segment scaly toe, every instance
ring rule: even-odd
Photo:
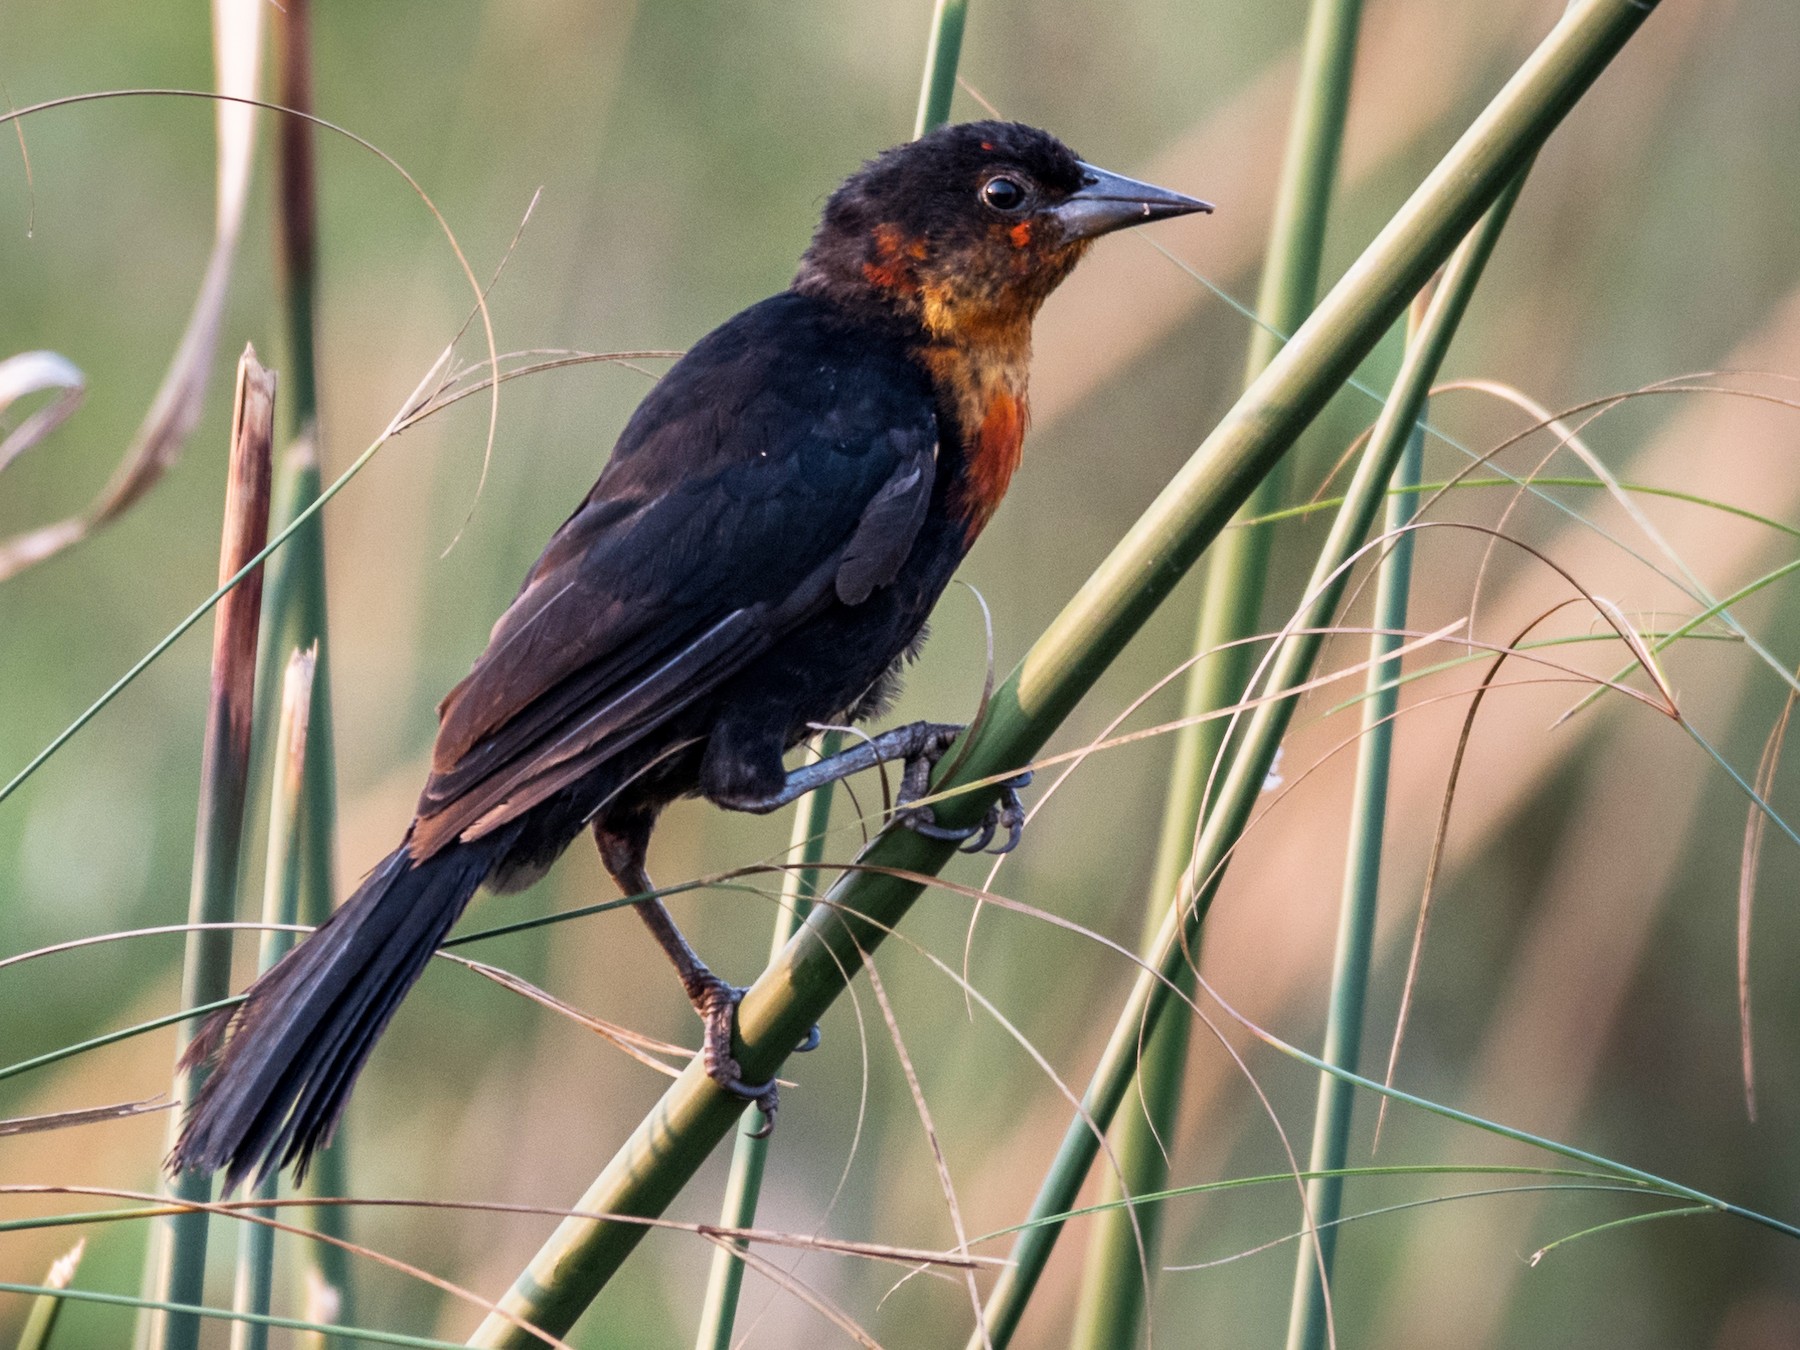
[[[937,824],[934,812],[930,806],[918,806],[896,812],[895,820],[906,828],[927,838],[959,843],[976,834],[981,827],[948,827]]]
[[[751,1085],[743,1080],[740,1066],[732,1053],[737,1009],[745,990],[719,981],[705,996],[700,1010],[705,1028],[702,1057],[707,1074],[721,1089],[734,1096],[756,1105],[764,1117],[764,1125],[754,1133],[754,1137],[765,1138],[772,1132],[778,1104],[778,1092],[774,1081]],[[816,1026],[810,1041],[817,1043]]]

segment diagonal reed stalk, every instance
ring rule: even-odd
[[[1284,461],[1261,482],[1210,553],[1195,642],[1199,659],[1187,682],[1182,716],[1194,719],[1177,736],[1153,879],[1145,907],[1144,944],[1155,941],[1163,898],[1173,894],[1190,857],[1212,767],[1223,751],[1231,723],[1204,715],[1238,702],[1251,678],[1256,648],[1246,640],[1259,632],[1274,526],[1246,523],[1282,504],[1287,477]],[[1362,0],[1314,0],[1304,42],[1295,102],[1271,226],[1271,236],[1245,372],[1245,385],[1252,383],[1313,308],[1318,286],[1332,186],[1342,145]],[[1094,1224],[1071,1345],[1076,1350],[1111,1350],[1134,1342],[1158,1253],[1162,1205],[1108,1209]],[[1171,1016],[1145,1041],[1143,1061],[1112,1141],[1119,1169],[1105,1178],[1105,1200],[1162,1191],[1168,1180],[1168,1152],[1178,1115],[1190,1022]],[[1183,997],[1193,996],[1192,974],[1184,966],[1175,978]]]
[[[303,782],[317,649],[295,650],[285,669],[275,743],[262,919],[266,927],[260,942],[258,971],[268,971],[294,944],[304,857],[301,827]],[[246,1223],[241,1228],[234,1311],[262,1316],[271,1312],[276,1230],[268,1224]],[[267,1323],[243,1319],[232,1324],[231,1350],[266,1350],[269,1340]],[[278,1193],[279,1177],[271,1176],[258,1183],[254,1191],[259,1198],[274,1199]],[[274,1219],[274,1210],[261,1210],[261,1214]]]
[[[316,513],[305,520],[270,564],[261,677],[265,700],[275,697],[280,663],[293,650],[315,651],[308,736],[297,818],[298,878],[296,921],[316,926],[330,916],[335,900],[336,774],[328,639],[323,518]],[[317,205],[313,121],[288,115],[277,122],[275,217],[284,306],[289,384],[288,444],[281,461],[274,516],[275,528],[285,528],[319,499],[321,484],[316,337]],[[305,114],[313,112],[311,0],[287,0],[274,19],[277,102]],[[344,1248],[328,1241],[310,1244],[309,1296],[319,1280],[332,1292],[339,1321],[353,1322],[349,1263]],[[346,1195],[345,1132],[341,1126],[333,1143],[316,1157],[304,1184],[312,1195]],[[349,1209],[327,1205],[313,1211],[311,1223],[328,1238],[349,1238]],[[266,704],[261,724],[270,725],[273,708]]]
[[[1646,0],[1585,0],[1561,20],[1430,174],[1049,627],[997,693],[956,767],[935,784],[939,792],[958,791],[938,809],[948,824],[973,824],[994,798],[993,783],[1030,760],[1300,434],[1655,7]],[[716,1088],[697,1059],[688,1066],[574,1207],[609,1219],[570,1218],[559,1225],[501,1302],[506,1310],[558,1335],[570,1328],[644,1234],[634,1217],[656,1215],[675,1198],[739,1118],[743,1104]],[[865,952],[877,946],[952,855],[950,846],[901,829],[882,833],[812,913],[798,935],[750,989],[740,1008],[739,1062],[749,1076],[771,1075],[835,1000]],[[1089,1112],[1110,1119],[1135,1066],[1138,1019],[1111,1076],[1092,1085]],[[533,1342],[502,1316],[489,1316],[472,1335],[471,1346],[524,1348]],[[1167,990],[1162,975],[1146,973],[1132,999],[1150,1029]],[[1182,961],[1185,924],[1171,922],[1158,945],[1157,971],[1172,970]],[[1077,1133],[1095,1145],[1083,1121]]]
[[[225,924],[234,919],[249,770],[262,584],[259,570],[221,599],[216,617],[189,918],[191,924]],[[238,367],[220,567],[221,581],[231,578],[262,550],[268,533],[275,379],[247,346]],[[163,1303],[196,1304],[203,1300],[208,1215],[194,1212],[166,1218],[154,1226],[147,1283]],[[198,929],[188,936],[180,1002],[187,1008],[225,998],[230,993],[232,945],[229,929]],[[155,1350],[191,1350],[198,1345],[200,1318],[189,1314],[159,1310],[140,1324],[140,1338]],[[171,1140],[205,1075],[202,1065],[177,1069],[173,1092],[178,1108],[171,1115]],[[170,1195],[181,1200],[210,1200],[211,1178],[187,1172],[170,1184]],[[184,1024],[178,1039],[178,1060],[188,1044],[189,1028]]]
[[[810,795],[796,811],[789,858],[800,865],[784,874],[770,950],[771,963],[796,933],[817,891],[818,874],[829,818],[832,789],[830,784]],[[914,131],[915,138],[946,123],[953,97],[967,0],[938,0],[933,16]],[[754,1221],[770,1139],[753,1112],[742,1115],[721,1205],[721,1227],[749,1228]],[[742,1241],[715,1246],[696,1342],[696,1350],[729,1350],[744,1271]],[[841,749],[842,733],[826,732],[814,747],[823,759]]]
[[[796,811],[788,857],[794,865],[784,872],[769,959],[775,961],[799,928],[816,896],[833,791],[829,784],[806,797]],[[771,1135],[763,1132],[758,1112],[743,1111],[721,1206],[720,1227],[728,1229],[753,1227]],[[744,1271],[743,1240],[715,1245],[696,1343],[696,1350],[729,1350]],[[828,731],[814,745],[820,758],[828,758],[842,748],[842,733]]]
[[[1388,400],[1372,432],[1366,456],[1395,464],[1384,522],[1392,541],[1377,575],[1367,688],[1349,828],[1350,842],[1321,1059],[1332,1066],[1353,1071],[1357,1066],[1378,898],[1393,715],[1397,708],[1411,566],[1412,534],[1407,528],[1417,504],[1424,433],[1420,418],[1448,346],[1524,183],[1522,172],[1454,255],[1430,303],[1416,303],[1410,317],[1407,349]],[[1307,1232],[1299,1243],[1288,1339],[1289,1350],[1321,1350],[1329,1341],[1326,1295],[1335,1253],[1354,1096],[1351,1084],[1329,1073],[1321,1074],[1309,1172],[1339,1171],[1307,1182]]]

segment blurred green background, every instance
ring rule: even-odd
[[[540,189],[544,195],[492,298],[501,350],[677,348],[786,281],[830,187],[911,127],[930,4],[436,2],[325,3],[315,10],[317,110],[388,151],[425,186],[485,279]],[[1537,684],[1492,697],[1473,737],[1400,1083],[1792,1218],[1800,1099],[1795,848],[1771,830],[1754,933],[1759,1118],[1747,1122],[1738,1067],[1735,917],[1746,800],[1682,731],[1618,697],[1554,730],[1575,689]],[[1446,371],[1507,383],[1553,409],[1696,370],[1800,371],[1800,31],[1778,0],[1670,0],[1542,156]],[[340,890],[393,845],[421,780],[438,698],[466,669],[542,542],[594,477],[646,376],[599,365],[508,384],[482,490],[485,406],[473,399],[396,440],[327,512],[341,799]],[[91,391],[72,422],[0,478],[0,536],[76,511],[101,487],[161,379],[204,268],[212,230],[213,116],[201,102],[134,99],[48,112],[0,132],[0,355],[48,347],[84,369]],[[1719,1217],[1639,1225],[1524,1263],[1546,1241],[1637,1210],[1613,1196],[1465,1199],[1349,1225],[1341,1247],[1336,1321],[1341,1345],[1770,1347],[1800,1344],[1800,1247]],[[1003,673],[1181,462],[1236,392],[1249,322],[1136,236],[1106,242],[1042,317],[1027,468],[962,574],[987,599]],[[962,72],[1002,114],[1051,127],[1094,162],[1217,200],[1218,216],[1157,227],[1153,239],[1238,297],[1253,292],[1304,5],[973,1]],[[358,1194],[568,1205],[661,1090],[660,1080],[562,1019],[449,967],[431,971],[373,1060],[347,1121]],[[205,417],[176,470],[118,526],[0,587],[0,774],[8,777],[213,586],[233,359],[244,341],[283,363],[263,156]],[[203,624],[0,808],[0,954],[185,916],[210,629]],[[392,171],[343,138],[321,135],[321,401],[328,478],[376,436],[463,320],[471,297],[436,224]],[[767,1226],[924,1247],[953,1242],[928,1146],[867,986],[791,1073],[760,1221]],[[1212,918],[1203,970],[1240,1011],[1303,1045],[1317,1042],[1341,870],[1352,714],[1331,711],[1361,678],[1304,706],[1283,767],[1293,784],[1249,837]],[[913,943],[959,966],[971,903],[936,892],[880,960],[973,1234],[1020,1218],[1068,1117],[1063,1094]],[[1335,276],[1557,15],[1555,0],[1371,2],[1327,276]],[[1168,754],[1160,738],[1093,756],[1057,792],[994,889],[1135,944]],[[1635,401],[1587,432],[1616,473],[1800,522],[1799,416],[1775,403],[1696,393]],[[16,106],[107,87],[211,87],[207,7],[0,0],[0,95]],[[1132,971],[1089,939],[989,909],[971,944],[970,978],[1078,1090]],[[180,941],[147,937],[0,971],[0,1060],[11,1062],[175,1007]],[[1691,613],[1653,540],[1598,493],[1563,489],[1571,514],[1490,490],[1453,495],[1434,515],[1504,525],[1649,626]],[[692,1016],[638,923],[608,914],[480,949],[595,1015],[692,1043]],[[1386,1044],[1469,669],[1416,686],[1399,737],[1373,1054]],[[1523,552],[1443,530],[1422,543],[1416,624],[1460,618],[1501,643],[1571,591]],[[1158,1343],[1277,1346],[1287,1319],[1290,1247],[1158,1281]],[[494,1297],[536,1248],[550,1220],[385,1209],[356,1219],[357,1237]],[[711,1248],[689,1235],[654,1233],[576,1334],[585,1348],[687,1344]],[[1286,1155],[1247,1082],[1203,1031],[1173,1168],[1178,1183],[1282,1169]],[[1786,689],[1742,644],[1687,643],[1667,663],[1691,724],[1748,775]],[[890,1267],[815,1254],[798,1271],[889,1346],[959,1345],[970,1314],[960,1282],[897,1279]],[[152,1187],[166,1122],[158,1117],[0,1140],[0,1182]],[[164,1032],[0,1085],[0,1117],[142,1098],[167,1088],[172,1036]],[[1650,518],[1719,595],[1792,557],[1793,539],[1709,509],[1651,500]],[[967,718],[985,675],[981,608],[953,588],[895,717]],[[1298,1227],[1292,1187],[1172,1204],[1165,1261],[1212,1262]],[[775,855],[789,825],[685,804],[670,811],[650,861],[663,884]],[[1054,749],[1087,741],[1186,656],[1197,586],[1188,585],[1082,707]],[[770,906],[737,890],[676,902],[696,945],[730,978],[749,979],[766,951]],[[359,1313],[366,1323],[459,1337],[475,1313],[391,1272],[366,1270]],[[1547,1161],[1472,1131],[1397,1112],[1379,1162]],[[843,1338],[797,1299],[751,1276],[741,1322],[752,1346],[829,1345]],[[477,906],[480,926],[610,896],[596,860],[580,846],[533,893]],[[1065,1240],[1018,1343],[1062,1344],[1084,1246],[1078,1226]],[[1313,1077],[1228,1031],[1304,1153]],[[1530,421],[1495,398],[1459,392],[1434,403],[1433,422],[1480,451]],[[144,1230],[122,1224],[93,1232],[81,1284],[134,1291]],[[1373,411],[1346,395],[1297,453],[1303,499]],[[1800,660],[1789,591],[1776,586],[1740,612],[1778,662]],[[33,1282],[70,1237],[0,1233],[0,1279]],[[1352,1185],[1350,1212],[1474,1187],[1432,1179]],[[61,1345],[123,1344],[125,1314],[74,1306]],[[1276,593],[1291,606],[1318,520],[1285,525]],[[722,1159],[673,1211],[712,1219]],[[843,808],[828,856],[847,860],[861,836]],[[1553,450],[1542,435],[1504,456],[1522,474]],[[1327,666],[1361,660],[1363,640],[1344,636]],[[1434,443],[1428,477],[1467,462]],[[1611,674],[1617,648],[1569,658]],[[0,1344],[25,1309],[0,1298]],[[1175,715],[1164,693],[1132,725]],[[1552,626],[1593,631],[1591,610]],[[981,886],[985,861],[949,874]]]

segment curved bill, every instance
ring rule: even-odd
[[[1085,162],[1081,164],[1084,175],[1083,186],[1047,212],[1059,222],[1070,239],[1086,239],[1147,222],[1213,210],[1211,203],[1109,172]]]

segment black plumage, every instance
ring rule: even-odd
[[[218,1059],[170,1160],[174,1168],[226,1169],[228,1183],[307,1158],[326,1141],[377,1036],[477,889],[527,885],[590,825],[609,869],[627,895],[650,889],[643,858],[657,813],[671,800],[696,793],[728,808],[767,810],[799,792],[782,759],[817,724],[862,720],[881,707],[936,601],[1008,484],[1023,439],[1030,318],[1096,233],[1202,204],[1090,169],[1050,135],[1010,123],[951,127],[875,159],[834,194],[792,289],[751,307],[703,338],[657,384],[630,419],[595,487],[551,539],[472,671],[443,701],[431,773],[404,841],[322,927],[253,985],[241,1010],[208,1021],[190,1053]],[[736,992],[705,970],[654,899],[639,906],[708,1024],[707,1064],[721,1084],[773,1109],[773,1087],[739,1084],[729,1048]],[[907,728],[883,738],[881,753],[915,759],[942,751],[939,729]]]

